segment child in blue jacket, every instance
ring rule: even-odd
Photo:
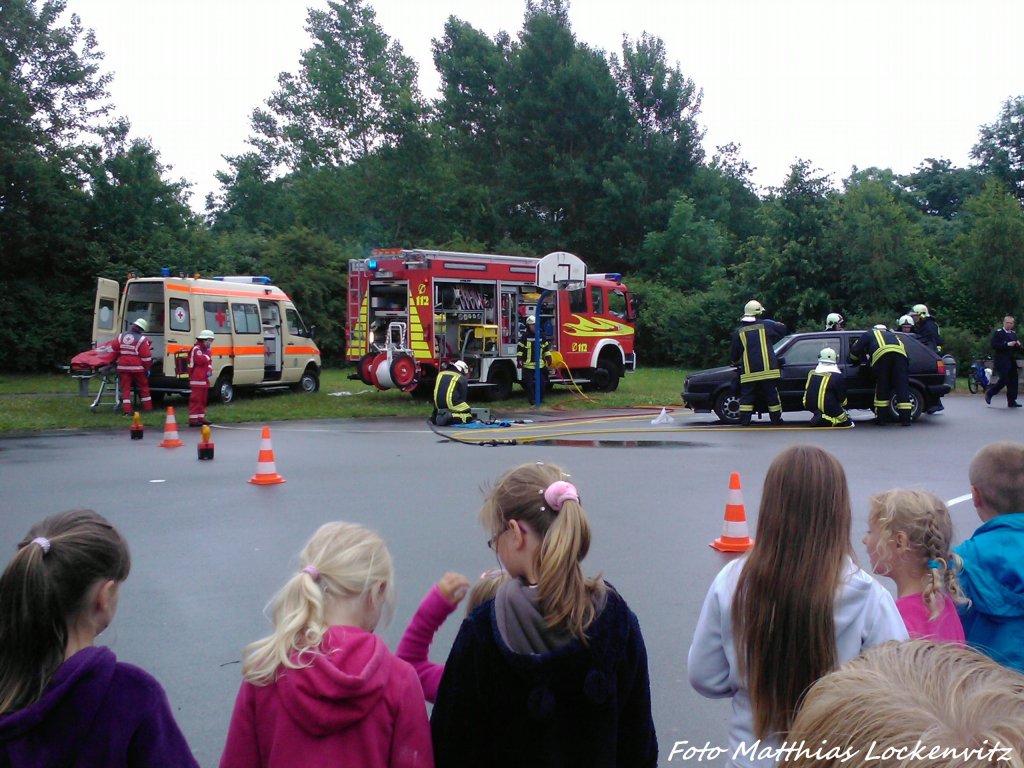
[[[968,644],[1006,666],[1024,673],[1024,443],[1000,442],[983,447],[972,460],[969,470],[973,501],[982,524],[969,539],[953,549],[964,560],[960,583],[971,604],[959,610]]]

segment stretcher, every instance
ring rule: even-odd
[[[99,380],[99,387],[90,408],[93,412],[106,404],[115,412],[120,404],[116,366],[116,353],[110,347],[100,347],[77,354],[71,361],[70,370],[71,377],[79,380],[80,393],[88,394],[90,380],[95,379]]]

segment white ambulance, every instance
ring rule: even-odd
[[[121,291],[118,282],[99,277],[95,299],[92,342],[95,349],[117,337],[136,319],[144,319],[148,326],[146,334],[152,344],[153,364],[149,385],[154,393],[189,393],[187,357],[199,331],[209,330],[216,334],[213,343],[212,395],[227,404],[233,400],[235,387],[270,388],[288,386],[302,392],[318,391],[322,360],[311,329],[307,329],[290,298],[266,277],[234,276],[206,279],[164,275],[156,277],[130,277]]]

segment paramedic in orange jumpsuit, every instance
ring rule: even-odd
[[[189,412],[189,427],[199,427],[209,423],[206,418],[206,409],[212,371],[212,357],[210,350],[215,334],[209,330],[204,330],[199,332],[197,339],[189,354],[188,364],[190,389]]]
[[[148,377],[152,364],[151,342],[144,334],[148,326],[144,319],[138,318],[132,322],[128,330],[120,334],[112,343],[112,347],[117,354],[117,369],[120,385],[123,413],[130,416],[132,412],[132,390],[133,384],[138,388],[140,400],[143,411],[149,412],[153,410],[153,406],[149,386]]]

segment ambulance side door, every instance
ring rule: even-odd
[[[92,331],[92,344],[93,348],[101,346],[117,337],[121,331],[120,324],[120,286],[116,281],[100,277],[97,281]]]

